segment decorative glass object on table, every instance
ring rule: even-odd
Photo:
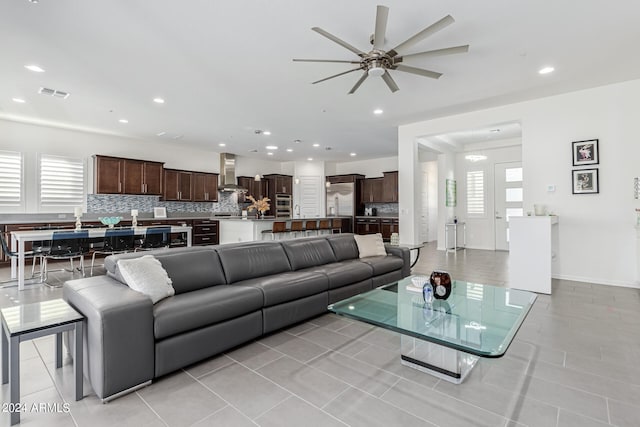
[[[114,228],[114,226],[118,224],[122,219],[122,217],[99,217],[98,219],[100,220],[102,224],[107,226],[110,228]]]

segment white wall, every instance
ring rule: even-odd
[[[640,175],[637,114],[640,109],[640,79],[586,90],[411,124],[399,127],[399,161],[403,165],[414,161],[413,152],[407,146],[417,144],[418,137],[481,127],[488,124],[516,121],[522,123],[522,158],[524,174],[524,210],[532,210],[534,203],[546,204],[550,210],[559,215],[559,246],[554,277],[568,279],[638,287],[635,240],[635,208],[640,208],[640,201],[633,199],[633,177]],[[593,138],[600,139],[600,164],[596,165],[600,175],[600,194],[572,195],[571,173],[572,169],[571,142]],[[413,173],[402,168],[399,179],[409,192],[413,190],[416,180],[409,180]],[[407,217],[401,216],[400,231],[404,230],[403,221],[411,223],[413,219],[409,210]],[[548,185],[556,185],[556,192],[547,192]],[[400,197],[400,209],[405,210],[404,199]]]

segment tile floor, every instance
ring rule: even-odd
[[[566,281],[554,281],[552,296],[540,296],[505,357],[498,359],[481,359],[465,382],[457,386],[399,365],[399,337],[394,333],[327,314],[310,320],[161,378],[150,386],[104,405],[99,402],[86,383],[84,400],[74,402],[70,362],[54,370],[53,338],[44,338],[22,344],[22,399],[30,408],[32,403],[59,403],[60,413],[30,412],[23,415],[22,424],[36,426],[340,426],[552,426],[640,426],[640,290]],[[506,286],[508,253],[474,250],[445,254],[428,244],[413,272],[427,274],[435,268],[448,270],[454,278]],[[62,290],[35,286],[19,294],[13,287],[0,289],[1,306],[59,297]],[[54,273],[49,282],[61,283],[69,273]],[[8,385],[0,387],[1,402],[7,402]],[[10,425],[7,413],[1,413],[0,425]],[[7,269],[0,269],[0,280],[8,275]]]

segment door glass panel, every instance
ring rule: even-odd
[[[523,189],[521,188],[509,188],[505,189],[506,193],[505,194],[506,202],[522,202],[523,200]]]
[[[523,216],[523,208],[507,208],[506,211],[506,218],[508,222],[509,220],[509,218],[513,216]]]
[[[522,167],[517,167],[519,168],[506,168],[505,171],[505,181],[508,182],[521,182],[522,180]]]

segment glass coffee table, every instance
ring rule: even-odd
[[[424,302],[421,289],[413,286],[412,276],[401,280],[332,304],[328,307],[331,312],[397,332],[401,334],[401,363],[445,380],[458,384],[462,382],[480,357],[496,358],[504,355],[536,299],[536,295],[530,292],[462,281],[453,281],[451,294],[447,300],[434,299],[430,305]]]

